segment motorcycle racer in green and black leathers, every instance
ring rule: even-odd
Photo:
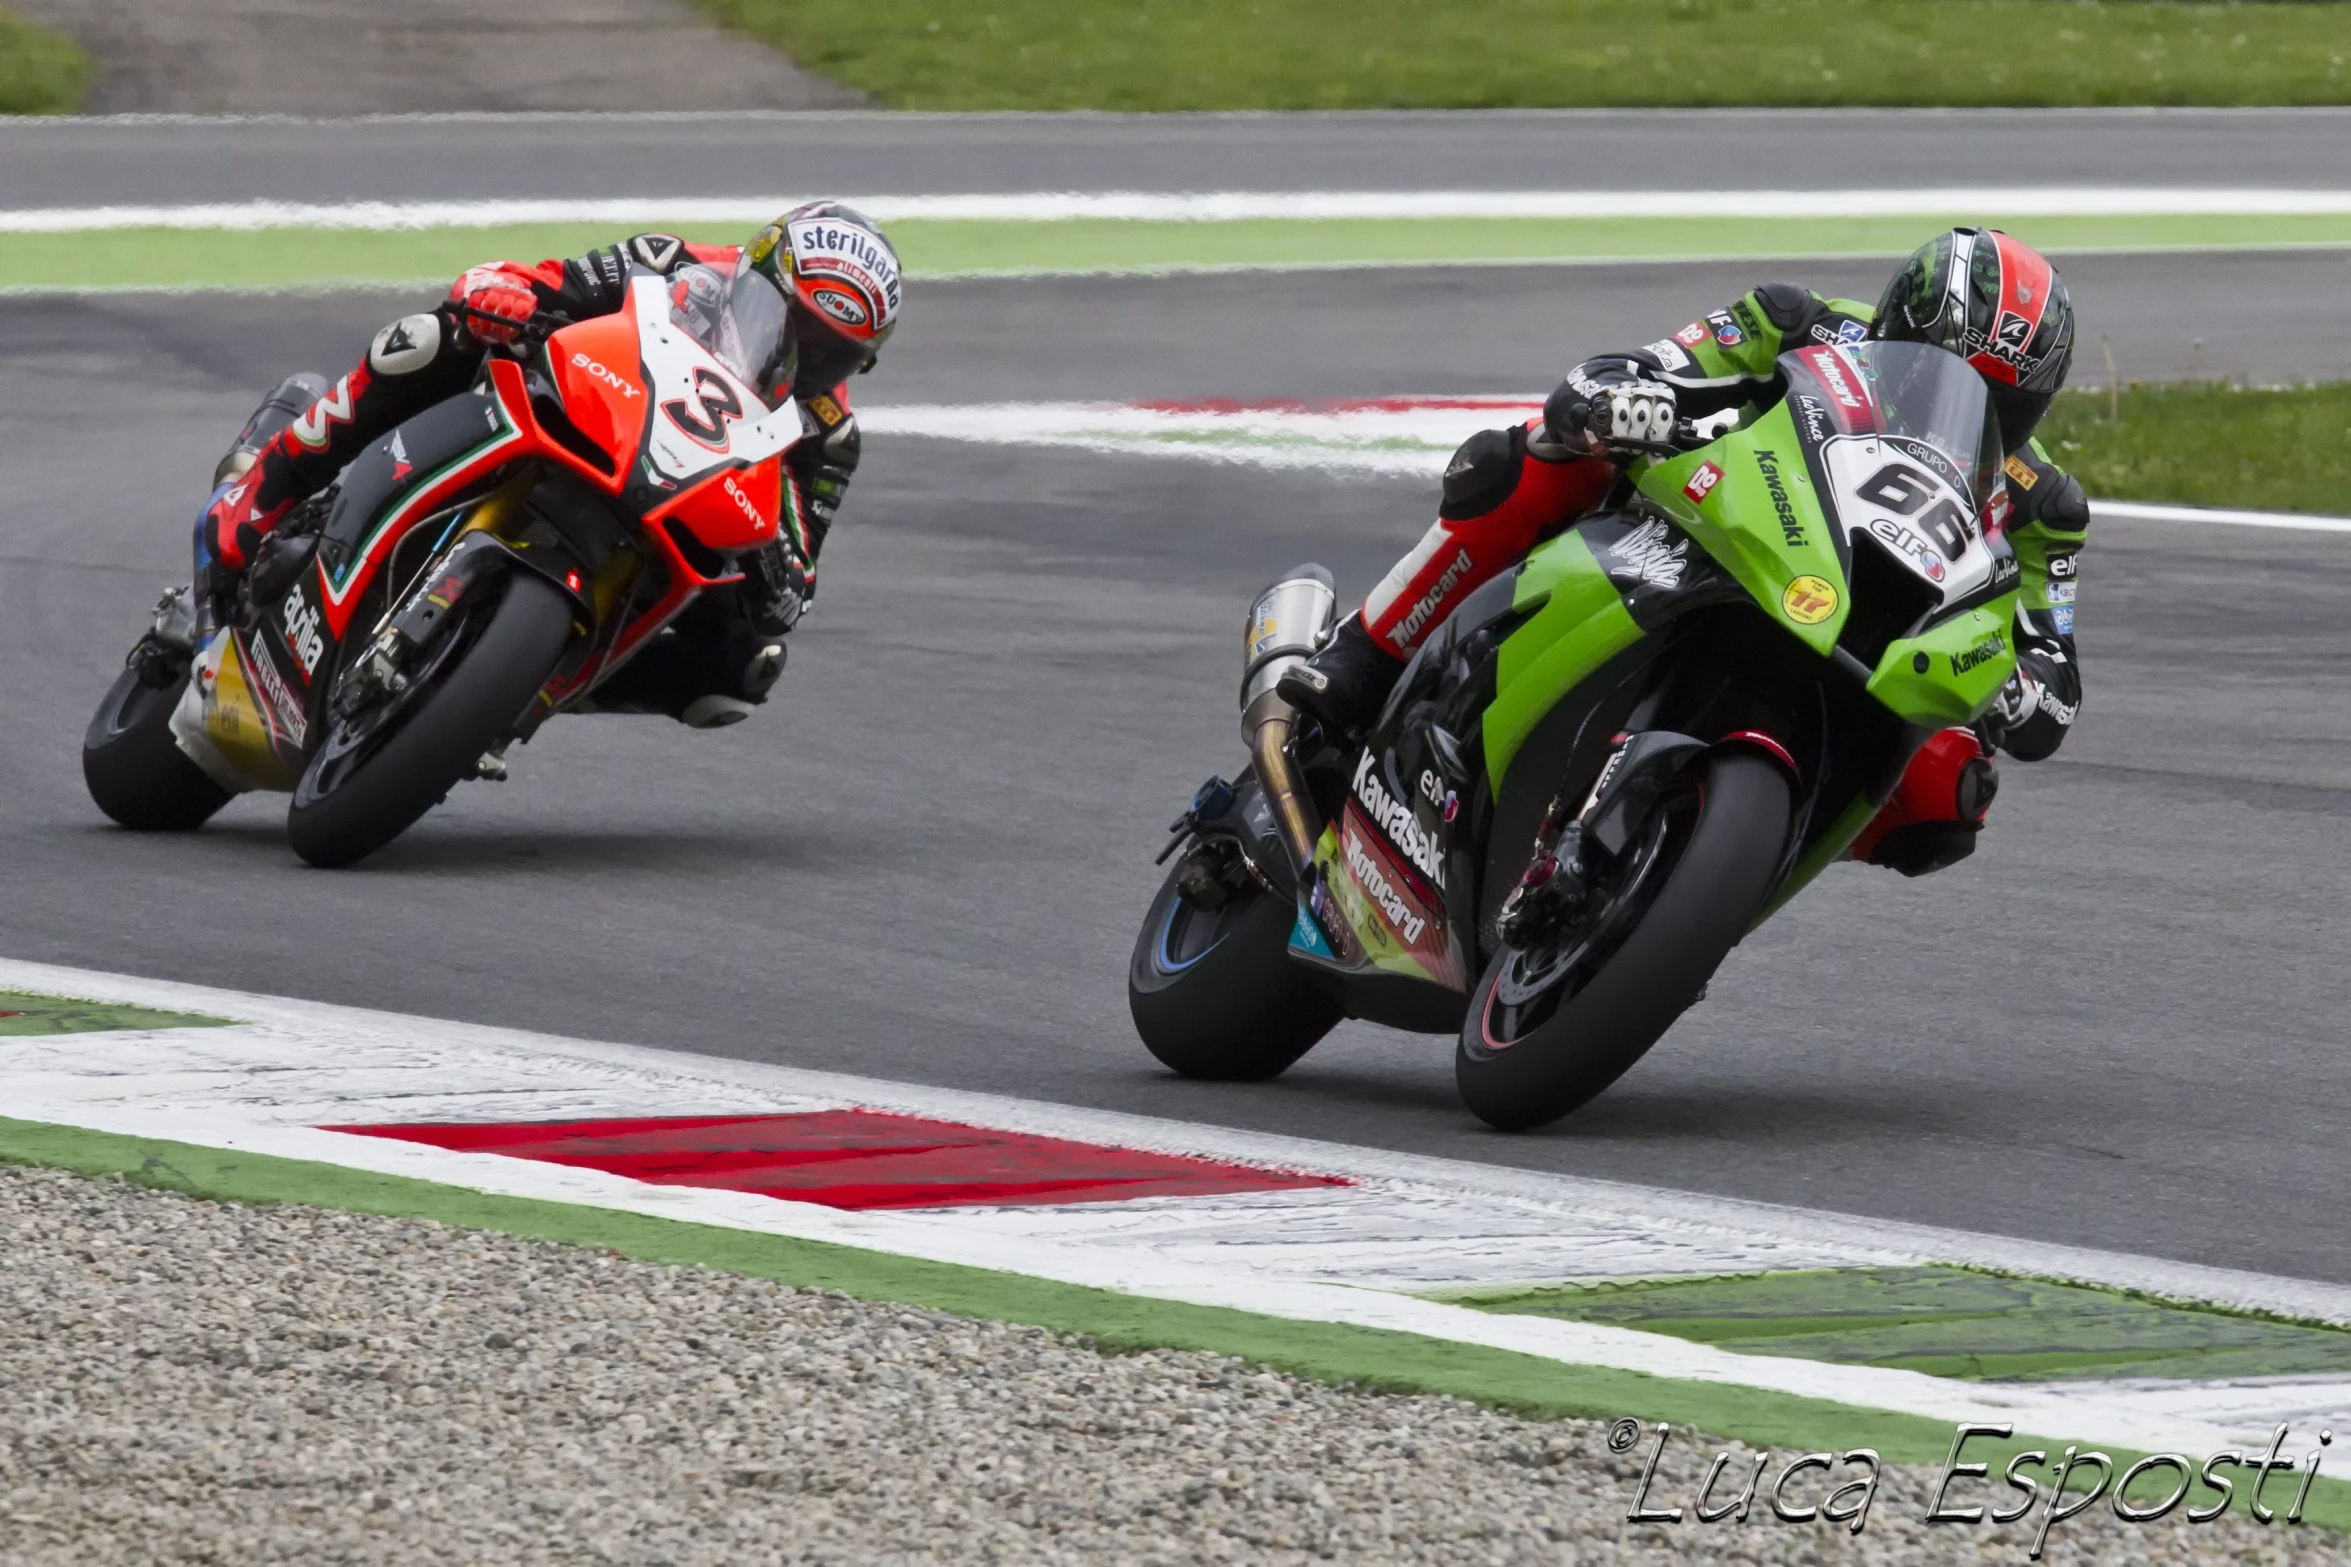
[[[2014,631],[2019,668],[1986,725],[1990,739],[2021,761],[2046,758],[2062,742],[2078,711],[2082,688],[2073,637],[2079,553],[2086,539],[2088,508],[2082,489],[2031,436],[2069,370],[2075,325],[2066,287],[2045,258],[2002,232],[1958,227],[1921,246],[1889,283],[1876,308],[1783,283],[1766,284],[1645,347],[1588,358],[1551,394],[1542,416],[1517,429],[1483,431],[1462,445],[1445,470],[1438,520],[1319,653],[1284,676],[1281,693],[1336,734],[1355,735],[1369,726],[1414,651],[1470,592],[1608,499],[1621,460],[1653,446],[1677,421],[1740,411],[1742,424],[1785,395],[1775,361],[1796,347],[1877,339],[1934,343],[1964,357],[1987,382],[2007,457],[1986,521],[2003,527],[2022,571]],[[1857,857],[1872,858],[1875,843],[1952,794],[1936,781],[1900,792],[1882,820],[1855,845]],[[1967,758],[1949,746],[1929,746],[1916,766],[1953,772]],[[1981,813],[1937,804],[1957,831],[1972,835]],[[1877,859],[1904,868],[1898,852]]]

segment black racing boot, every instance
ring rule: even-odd
[[[1379,714],[1405,665],[1377,644],[1364,629],[1359,614],[1348,617],[1319,651],[1285,671],[1276,685],[1280,696],[1315,719],[1333,741],[1350,746],[1360,743]]]

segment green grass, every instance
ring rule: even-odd
[[[89,84],[92,68],[90,57],[68,37],[0,8],[0,114],[67,114],[77,110]]]
[[[2351,245],[2351,216],[2076,216],[2004,220],[1998,212],[1956,212],[1937,216],[1712,220],[1699,218],[1174,221],[955,219],[900,220],[887,225],[912,278],[981,272],[1104,271],[1207,267],[1696,259],[1900,256],[1949,221],[2002,223],[2054,252]],[[120,229],[46,233],[0,233],[0,288],[58,288],[216,286],[252,289],[393,280],[435,287],[483,258],[567,256],[613,240],[619,231],[609,224],[538,223],[379,230],[296,228],[264,230]],[[686,224],[688,239],[739,243],[741,224]]]
[[[820,0],[697,0],[713,16],[782,48],[804,65],[897,107],[936,110],[1228,110],[1403,107],[1446,108],[1619,105],[1884,105],[2331,104],[2351,100],[2351,39],[2340,6],[2325,4],[2172,4],[2143,0],[1672,0],[1214,0],[866,0],[848,26],[839,7]]]
[[[2079,391],[2060,397],[2038,433],[2054,459],[2077,475],[2090,496],[2120,500],[2344,514],[2351,511],[2351,381],[2284,390],[2247,390],[2207,383],[2131,384],[2110,397],[2106,390]]]
[[[1835,1269],[1722,1278],[1561,1287],[1481,1294],[1461,1303],[1504,1314],[1547,1316],[1642,1329],[1745,1352],[1912,1370],[1938,1376],[1992,1381],[2104,1376],[2204,1378],[2342,1374],[2351,1370],[2351,1331],[2153,1300],[2080,1285],[1945,1266]]]

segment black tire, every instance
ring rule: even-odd
[[[442,800],[453,785],[469,776],[476,761],[509,730],[553,670],[571,636],[572,606],[562,592],[528,572],[510,574],[503,595],[472,624],[453,631],[454,645],[424,690],[388,721],[390,733],[360,741],[357,755],[336,749],[354,732],[336,722],[298,783],[288,818],[288,838],[299,857],[322,868],[351,865],[392,840]]]
[[[1667,797],[1654,821],[1651,874],[1631,896],[1646,897],[1646,906],[1624,910],[1627,928],[1613,949],[1599,953],[1588,972],[1571,969],[1551,1010],[1543,1011],[1544,992],[1523,1003],[1496,1002],[1496,986],[1525,956],[1510,947],[1496,954],[1470,999],[1456,1054],[1456,1082],[1468,1108],[1489,1125],[1512,1132],[1552,1122],[1590,1101],[1634,1065],[1698,997],[1760,908],[1782,857],[1791,820],[1791,785],[1781,766],[1759,754],[1734,749],[1706,758],[1694,771],[1695,789]]]
[[[1258,890],[1236,895],[1219,910],[1204,910],[1180,893],[1172,869],[1142,924],[1130,963],[1129,1007],[1139,1035],[1153,1056],[1183,1077],[1224,1081],[1264,1081],[1279,1075],[1331,1030],[1342,1016],[1338,1003],[1286,954],[1296,910],[1281,899]]]
[[[188,684],[187,672],[167,690],[144,685],[134,670],[125,669],[113,684],[85,731],[82,759],[86,788],[99,808],[121,826],[140,831],[182,832],[197,829],[233,797],[182,751],[170,731],[170,718]]]

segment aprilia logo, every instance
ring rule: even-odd
[[[325,641],[320,611],[304,599],[298,585],[288,593],[281,612],[288,643],[300,663],[306,679],[313,674],[325,650]]]
[[[1375,771],[1373,754],[1367,751],[1360,759],[1352,790],[1361,808],[1388,841],[1439,890],[1445,887],[1443,858],[1433,835],[1420,828],[1410,807],[1392,797]]]

